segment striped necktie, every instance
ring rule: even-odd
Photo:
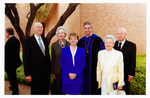
[[[39,37],[38,41],[39,39],[39,45],[41,49],[42,53],[43,51],[43,53],[45,57],[45,51],[43,46],[41,42],[41,39]]]

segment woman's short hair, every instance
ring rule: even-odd
[[[112,42],[115,43],[116,41],[115,37],[112,35],[107,35],[104,39],[104,41],[105,43],[106,39],[112,39]]]
[[[65,34],[67,35],[67,31],[65,27],[61,26],[59,26],[56,31],[56,35],[57,35],[59,30],[62,29],[63,29]]]
[[[14,35],[14,31],[13,28],[7,28],[6,31],[7,32],[11,35]]]
[[[69,37],[69,41],[72,36],[77,38],[78,41],[79,39],[79,37],[77,33],[71,32],[73,33],[70,33],[68,37]]]

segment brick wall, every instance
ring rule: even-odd
[[[127,34],[126,38],[131,41],[137,44],[137,54],[146,54],[146,3],[80,3],[72,14],[66,21],[64,25],[69,33],[74,32],[78,33],[80,37],[84,36],[83,28],[83,24],[86,20],[87,21],[91,22],[93,25],[93,33],[97,34],[98,35],[103,39],[106,35],[110,34],[115,36],[116,38],[116,30],[121,27],[125,28],[127,32]],[[46,20],[45,25],[45,35],[55,26],[60,17],[68,7],[68,3],[55,3],[57,4],[53,4],[53,6],[51,10],[50,11],[50,17]],[[24,3],[19,3],[21,4],[17,5],[17,9],[19,10],[19,14],[21,21],[20,20],[21,27],[25,32],[25,28],[27,21],[26,15],[29,10],[29,5]],[[12,26],[8,18],[5,18],[5,28],[9,27],[13,27]],[[53,36],[51,43],[57,40],[57,36]],[[15,32],[15,35],[18,39],[18,36]],[[4,41],[7,41],[6,37]],[[68,40],[68,37],[65,38]],[[32,32],[31,35],[33,34]]]

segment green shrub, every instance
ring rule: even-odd
[[[146,72],[146,55],[137,55],[136,58],[136,63],[135,76],[131,82],[130,90],[131,95],[145,95],[146,91],[145,92],[146,88],[146,81],[145,83],[146,79],[145,80]],[[26,82],[24,71],[23,65],[22,65],[17,69],[16,73],[17,71],[17,79],[19,83],[27,84],[28,86],[29,82],[27,80]],[[50,87],[51,88],[53,88],[54,84],[54,81],[51,76]],[[8,79],[6,72],[5,73],[5,79]],[[22,61],[22,52],[20,52],[20,55]]]
[[[137,55],[136,58],[136,66],[135,73],[135,77],[133,77],[133,79],[130,84],[131,85],[130,88],[130,94],[133,95],[145,95],[146,91],[145,92],[146,88],[146,84],[145,80],[146,82],[145,76],[146,78],[146,55]]]
[[[31,83],[29,82],[25,79],[24,67],[23,64],[18,68],[17,69],[16,71],[17,75],[17,79],[19,83],[22,83],[28,85]],[[54,84],[54,81],[50,75],[51,79],[50,84],[50,88],[52,88]],[[8,77],[6,71],[5,74],[5,80],[8,80]],[[22,52],[20,52],[20,58],[22,61]]]

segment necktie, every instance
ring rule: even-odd
[[[41,50],[45,56],[45,51],[43,46],[41,42],[41,39],[39,37],[39,45],[41,49]]]
[[[123,43],[119,43],[118,51],[119,50],[121,50],[121,44]]]

